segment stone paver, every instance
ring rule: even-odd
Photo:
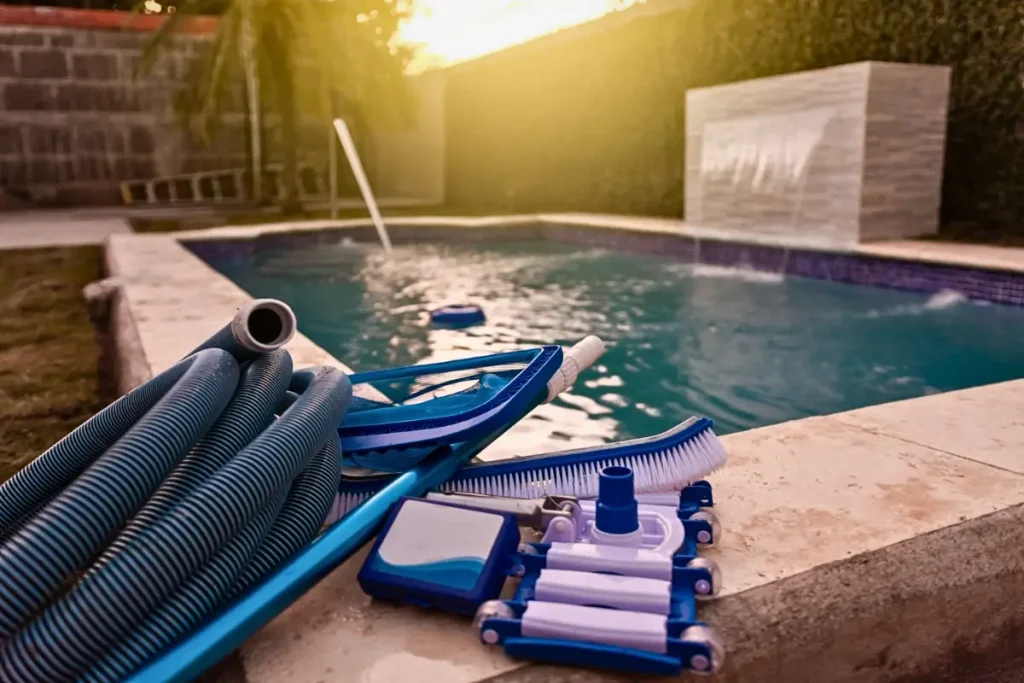
[[[14,249],[61,246],[97,245],[103,243],[110,235],[130,233],[130,227],[123,218],[104,216],[81,216],[72,211],[64,212],[0,212],[0,249]]]
[[[126,310],[126,322],[133,328],[139,358],[128,359],[128,363],[142,368],[135,375],[140,378],[159,373],[172,365],[197,344],[222,328],[251,297],[233,283],[221,276],[171,238],[161,234],[153,235],[117,235],[111,240],[107,250],[108,273],[119,280],[122,294],[120,303]],[[330,364],[347,372],[352,371],[299,332],[287,345],[296,368]],[[364,388],[358,392],[377,399],[381,397]],[[120,338],[131,337],[130,331],[121,330]]]
[[[1024,475],[1024,409],[1024,380],[1016,380],[870,407],[837,415],[837,419],[870,431],[892,435],[910,442]]]
[[[944,263],[955,265],[966,265],[984,268],[1024,272],[1024,248],[1003,247],[997,246],[924,241],[897,241],[858,245],[857,251],[861,253],[920,261]]]

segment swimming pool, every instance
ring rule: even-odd
[[[517,425],[517,449],[521,454],[653,434],[697,412],[715,419],[720,434],[1024,376],[1024,308],[970,302],[954,292],[925,294],[706,265],[556,242],[526,241],[398,245],[389,259],[377,248],[348,244],[254,251],[213,265],[254,297],[279,297],[294,306],[302,333],[357,370],[437,360],[539,344],[570,344],[589,333],[600,335],[610,347],[604,358],[570,392]],[[430,329],[428,313],[434,307],[463,301],[481,304],[489,316],[485,325],[460,331]]]

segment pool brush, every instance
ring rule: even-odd
[[[640,494],[656,492],[677,492],[684,487],[705,477],[725,464],[727,457],[725,448],[713,431],[713,421],[705,417],[691,417],[674,428],[656,436],[559,452],[467,465],[439,487],[440,492],[468,493],[527,499],[550,495],[563,495],[587,498],[596,497],[600,470],[610,466],[626,466],[634,472],[636,493]],[[335,519],[371,497],[392,479],[384,474],[362,477],[344,477],[328,519]]]

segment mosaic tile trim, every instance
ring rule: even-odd
[[[468,241],[472,242],[546,239],[608,249],[672,258],[682,262],[741,268],[852,284],[884,287],[928,293],[954,289],[969,298],[1016,306],[1024,306],[1024,275],[1013,272],[919,262],[859,254],[830,252],[711,240],[699,240],[685,235],[548,223],[524,226],[487,226],[476,228],[399,225],[389,226],[389,233],[396,244],[429,241]],[[376,241],[376,235],[371,225],[346,228],[295,231],[262,235],[252,239],[196,240],[184,243],[195,255],[212,265],[249,257],[261,251],[304,247],[336,243],[346,237],[359,241]]]
[[[548,240],[575,243],[594,248],[602,248],[674,258],[684,262],[695,263],[697,256],[697,243],[694,238],[682,235],[628,231],[572,225],[545,224],[541,235]]]
[[[786,250],[769,246],[745,244],[712,240],[699,240],[698,245],[698,261],[703,264],[731,267],[742,267],[760,271],[773,272],[781,272],[784,268],[786,257]]]
[[[789,252],[784,273],[791,275],[862,285],[876,286],[931,293],[947,290],[955,290],[970,298],[1017,306],[1024,306],[1024,276],[1010,272],[953,266],[851,254],[834,254],[795,250]]]
[[[199,239],[183,241],[183,245],[199,258],[212,265],[248,258],[259,252],[286,249],[296,249],[335,244],[346,238],[359,242],[378,242],[376,230],[370,225],[355,226],[332,228],[310,228],[286,232],[268,233],[249,238]],[[409,225],[396,224],[388,226],[388,232],[393,244],[405,244],[421,242],[455,241],[468,242],[526,240],[542,239],[541,225],[484,226],[477,228],[462,228],[449,226]]]
[[[809,278],[930,293],[954,289],[969,298],[1016,306],[1024,306],[1024,275],[1012,272],[927,263],[865,255],[797,249],[711,240],[697,240],[684,236],[580,226],[549,225],[545,228],[544,237],[598,247],[677,258],[684,261],[726,267],[736,267]]]

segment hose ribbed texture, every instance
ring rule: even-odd
[[[328,367],[292,373],[291,357],[282,349],[258,357],[235,341],[228,325],[184,360],[112,404],[79,427],[0,487],[0,680],[47,683],[121,680],[180,639],[233,598],[279,566],[315,536],[337,490],[341,466],[336,429],[352,397],[347,376]]]
[[[324,445],[310,464],[299,476],[289,492],[283,507],[268,534],[266,541],[252,559],[239,580],[236,594],[256,583],[308,543],[315,537],[327,515],[339,486],[341,453],[337,439],[331,439]],[[316,506],[305,501],[316,501]]]

